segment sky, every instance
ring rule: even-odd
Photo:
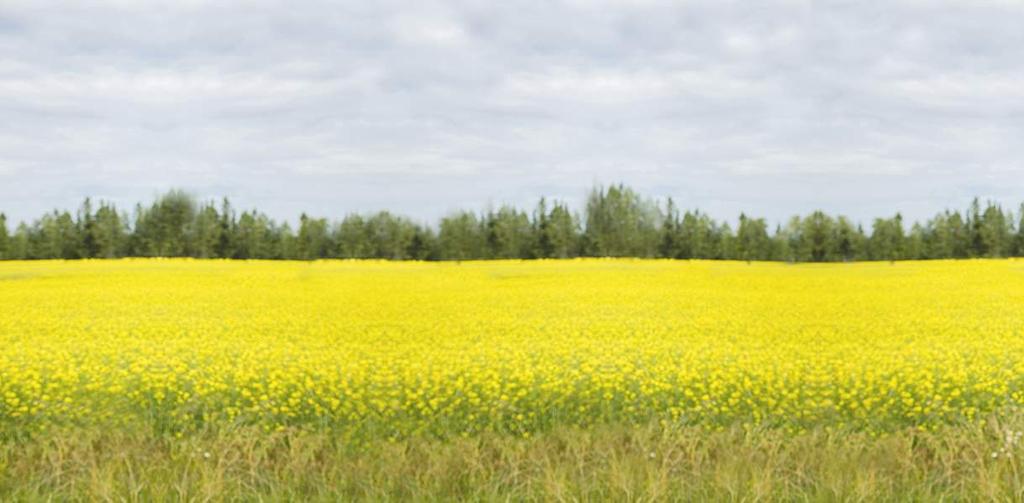
[[[457,209],[484,209],[508,203],[531,208],[540,196],[565,200],[578,209],[591,186],[622,182],[645,194],[732,220],[743,211],[776,222],[820,208],[865,222],[900,211],[909,219],[926,218],[946,208],[965,208],[974,195],[1015,209],[1024,198],[1024,2],[856,1],[561,2],[303,1],[63,2],[0,0],[0,209],[13,221],[32,219],[53,208],[74,209],[85,196],[112,201],[127,209],[173,187],[185,189],[203,200],[228,196],[239,208],[259,208],[277,219],[294,221],[300,212],[326,217],[388,209],[426,223]]]

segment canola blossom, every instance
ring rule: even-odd
[[[352,440],[416,435],[469,435],[487,430],[526,436],[555,426],[586,426],[602,422],[685,424],[720,428],[738,424],[799,430],[819,426],[881,431],[971,421],[1018,406],[1024,399],[1024,260],[997,260],[799,265],[772,263],[599,259],[441,263],[352,261],[284,262],[131,259],[112,261],[0,262],[0,431],[39,431],[55,425],[141,425],[180,435],[214,425],[257,425],[267,428],[325,428]]]

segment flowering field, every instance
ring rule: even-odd
[[[136,259],[115,261],[47,262],[0,262],[0,431],[33,432],[57,426],[146,427],[175,436],[216,426],[327,430],[352,441],[425,435],[447,437],[492,432],[529,436],[557,427],[603,423],[696,425],[713,429],[752,424],[794,432],[820,427],[879,433],[909,427],[928,429],[978,420],[1024,402],[1024,260],[803,265],[593,259],[566,261],[433,263],[345,262],[244,262]]]

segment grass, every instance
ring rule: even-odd
[[[1024,499],[1023,450],[1012,434],[1024,429],[1024,417],[999,421],[995,417],[980,425],[953,425],[933,431],[906,430],[878,437],[855,431],[833,432],[817,430],[791,435],[776,429],[748,430],[736,428],[713,432],[694,427],[628,426],[605,425],[586,429],[558,429],[529,438],[489,435],[445,440],[416,438],[355,448],[340,442],[328,432],[290,431],[267,433],[260,429],[208,431],[178,439],[140,432],[69,429],[30,439],[7,439],[0,444],[0,500],[171,501],[218,501],[222,500],[307,501],[369,500],[434,501],[469,500],[494,501],[650,501],[657,500],[796,501],[960,500],[1019,501]]]

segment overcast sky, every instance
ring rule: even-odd
[[[742,210],[777,221],[818,208],[864,220],[899,210],[911,218],[926,217],[946,207],[964,207],[975,194],[1014,207],[1024,199],[1024,2],[725,2],[494,2],[365,1],[209,2],[56,2],[0,0],[0,208],[15,220],[33,218],[52,207],[73,208],[87,195],[129,206],[175,186],[205,198],[229,196],[241,207],[257,207],[277,218],[293,219],[302,211],[326,217],[387,208],[428,221],[457,208],[479,209],[507,202],[531,207],[542,194],[578,204],[592,184],[624,182],[653,197],[673,196],[682,207],[700,207],[717,217],[734,219]]]

